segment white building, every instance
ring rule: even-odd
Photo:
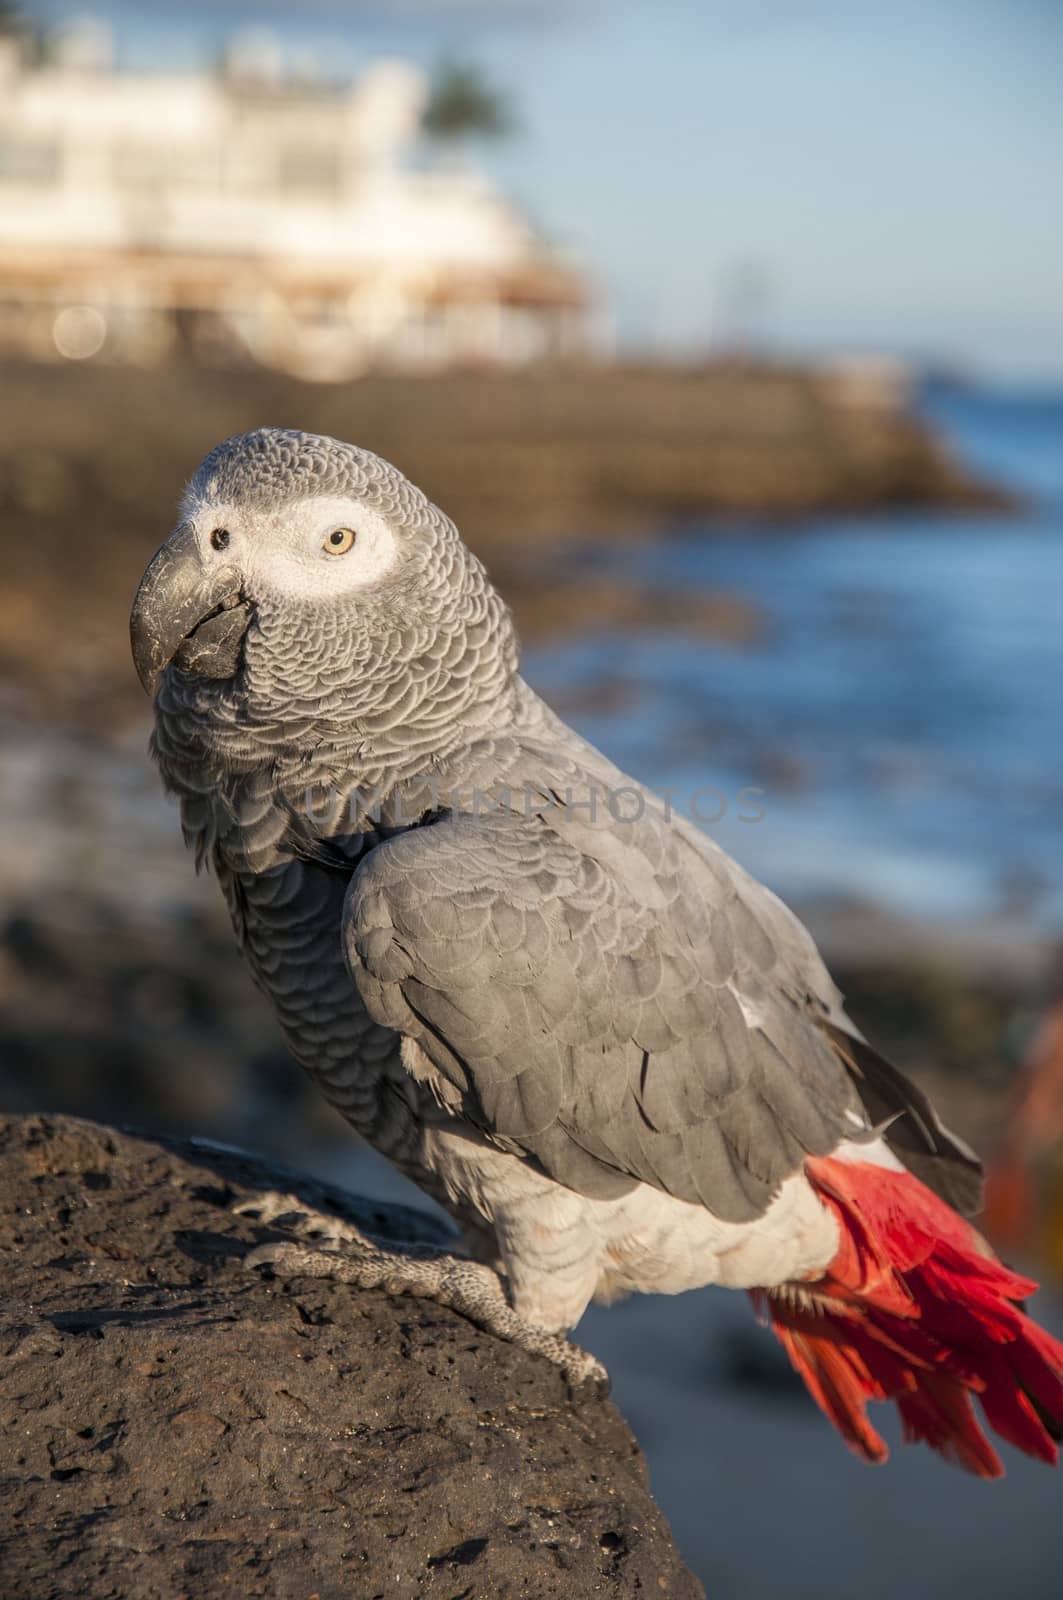
[[[454,165],[414,171],[405,163],[416,143],[426,86],[420,74],[400,62],[377,62],[352,87],[286,79],[267,49],[236,48],[216,75],[118,73],[109,63],[106,35],[81,31],[48,66],[26,67],[13,40],[0,39],[0,347],[44,357],[161,360],[180,342],[207,357],[245,357],[307,377],[342,380],[372,365],[422,367],[460,361],[518,363],[579,350],[586,330],[586,289],[581,275],[542,245],[529,226],[481,177]]]

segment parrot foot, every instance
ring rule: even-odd
[[[282,1223],[286,1230],[312,1242],[321,1250],[339,1250],[344,1242],[365,1243],[369,1237],[351,1221],[338,1214],[312,1209],[305,1199],[293,1193],[269,1190],[260,1192],[231,1206],[232,1213],[268,1225]]]
[[[234,1207],[234,1212],[268,1223],[280,1222],[307,1243],[290,1240],[268,1242],[250,1250],[244,1262],[251,1269],[268,1268],[279,1277],[309,1277],[346,1283],[356,1287],[425,1298],[452,1309],[486,1331],[552,1363],[562,1371],[573,1397],[603,1398],[609,1394],[609,1376],[600,1362],[562,1335],[526,1321],[511,1307],[498,1274],[490,1266],[421,1245],[404,1248],[385,1248],[344,1218],[311,1212],[295,1195],[261,1194]]]

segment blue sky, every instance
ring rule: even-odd
[[[27,9],[51,17],[89,10],[114,22],[124,59],[136,65],[194,61],[214,51],[227,32],[254,21],[271,24],[293,50],[313,50],[333,71],[351,69],[383,52],[432,63],[444,52],[475,58],[514,99],[523,132],[485,157],[488,165],[549,233],[592,267],[624,340],[696,355],[727,324],[743,319],[771,344],[788,349],[884,348],[960,363],[1011,380],[1063,379],[1063,6],[1060,0],[629,0],[393,0],[183,0],[182,4],[105,0],[73,7],[60,0],[24,0]]]

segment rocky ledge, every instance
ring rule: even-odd
[[[303,1280],[276,1284],[242,1270],[246,1250],[278,1233],[230,1210],[266,1187],[294,1191],[316,1206],[339,1207],[383,1239],[437,1238],[432,1220],[409,1210],[360,1202],[213,1144],[141,1136],[64,1116],[0,1118],[0,1226],[7,1284],[1,1322],[0,1590],[7,1599],[212,1600],[221,1596],[364,1600],[502,1600],[506,1597],[701,1596],[650,1496],[641,1452],[612,1403],[572,1403],[557,1372],[433,1304]]]

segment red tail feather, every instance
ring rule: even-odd
[[[1017,1303],[1036,1290],[1036,1284],[1010,1271],[994,1257],[980,1235],[914,1176],[870,1164],[818,1157],[807,1162],[807,1174],[821,1199],[835,1212],[841,1233],[838,1252],[823,1278],[787,1293],[757,1294],[758,1303],[768,1305],[778,1336],[814,1398],[851,1447],[871,1462],[885,1461],[888,1449],[867,1418],[868,1400],[895,1400],[907,1440],[920,1440],[982,1478],[1001,1476],[1004,1466],[985,1435],[970,1399],[977,1395],[989,1426],[1013,1446],[1054,1465],[1059,1453],[1049,1429],[1063,1427],[1063,1345],[1033,1323]]]

